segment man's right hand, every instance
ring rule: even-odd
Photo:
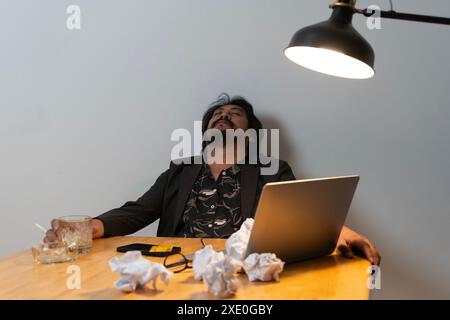
[[[57,219],[53,219],[51,222],[51,229],[47,230],[46,235],[44,238],[44,243],[50,243],[54,242],[58,240],[59,231],[61,227],[61,221]],[[104,226],[102,221],[97,219],[93,219],[92,221],[93,227],[93,238],[99,238],[103,237],[104,233]]]

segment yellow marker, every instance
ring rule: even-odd
[[[149,251],[150,252],[171,252],[173,248],[173,246],[169,245],[160,245],[156,246],[152,246]]]

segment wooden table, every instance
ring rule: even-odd
[[[94,240],[92,252],[79,257],[75,262],[47,265],[33,263],[31,249],[0,260],[0,299],[215,299],[213,295],[207,292],[205,285],[200,281],[194,281],[192,269],[188,269],[173,276],[166,287],[159,279],[157,292],[150,287],[127,294],[116,289],[113,284],[118,277],[118,273],[113,273],[107,263],[114,255],[121,255],[115,251],[116,247],[136,242],[156,244],[170,244],[182,247],[182,252],[187,254],[194,252],[202,247],[199,239],[132,237],[128,236]],[[234,298],[239,299],[368,299],[369,295],[367,284],[369,262],[360,258],[348,259],[334,255],[294,264],[286,265],[279,282],[249,282],[245,274],[239,275],[242,285]],[[70,265],[80,266],[81,275],[81,289],[68,289],[66,283],[71,274],[66,271]],[[223,249],[225,245],[224,239],[205,239],[206,244],[210,244],[217,250]],[[162,262],[162,259],[150,257],[151,261]]]

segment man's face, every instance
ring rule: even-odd
[[[227,129],[240,129],[244,130],[244,131],[248,129],[248,121],[246,113],[240,106],[234,105],[225,105],[218,108],[214,111],[213,115],[208,124],[208,129],[215,128],[223,131]]]

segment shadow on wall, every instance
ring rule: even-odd
[[[411,257],[401,248],[401,244],[395,242],[395,235],[386,234],[385,230],[374,229],[375,224],[371,218],[378,216],[372,212],[369,212],[354,202],[348,216],[347,221],[351,220],[350,227],[367,236],[378,248],[382,257],[381,266],[381,289],[377,290],[372,290],[370,295],[371,299],[439,299],[450,296],[449,288],[444,286],[442,282],[438,281],[439,275],[432,274],[426,269],[413,263]],[[433,265],[433,260],[428,262]],[[420,251],[416,254],[420,255]]]
[[[371,299],[435,299],[441,297],[450,296],[450,290],[437,280],[440,276],[431,274],[425,269],[412,263],[413,259],[401,248],[401,244],[395,242],[396,236],[387,234],[385,230],[378,230],[374,228],[375,224],[371,221],[371,217],[377,217],[376,213],[371,212],[356,203],[354,199],[351,209],[348,215],[347,222],[350,222],[352,228],[366,236],[373,241],[380,251],[382,257],[381,272],[381,290],[371,290]],[[295,140],[289,137],[289,131],[274,115],[263,115],[259,117],[265,129],[280,129],[279,142],[280,159],[288,160],[297,178],[301,179],[308,176],[303,170],[300,165],[302,162],[298,155],[302,153],[298,149],[301,147],[295,143]],[[423,275],[419,277],[416,275]]]
[[[301,163],[301,159],[295,158],[294,155],[301,154],[299,151],[299,146],[292,143],[292,141],[288,135],[289,130],[273,115],[263,115],[259,117],[259,118],[263,125],[263,128],[268,129],[279,129],[279,154],[278,158],[284,160],[288,161],[297,179],[302,179],[302,177],[306,177],[299,164]],[[269,135],[269,146],[271,145],[270,138],[270,132]],[[292,151],[295,149],[295,152]]]

